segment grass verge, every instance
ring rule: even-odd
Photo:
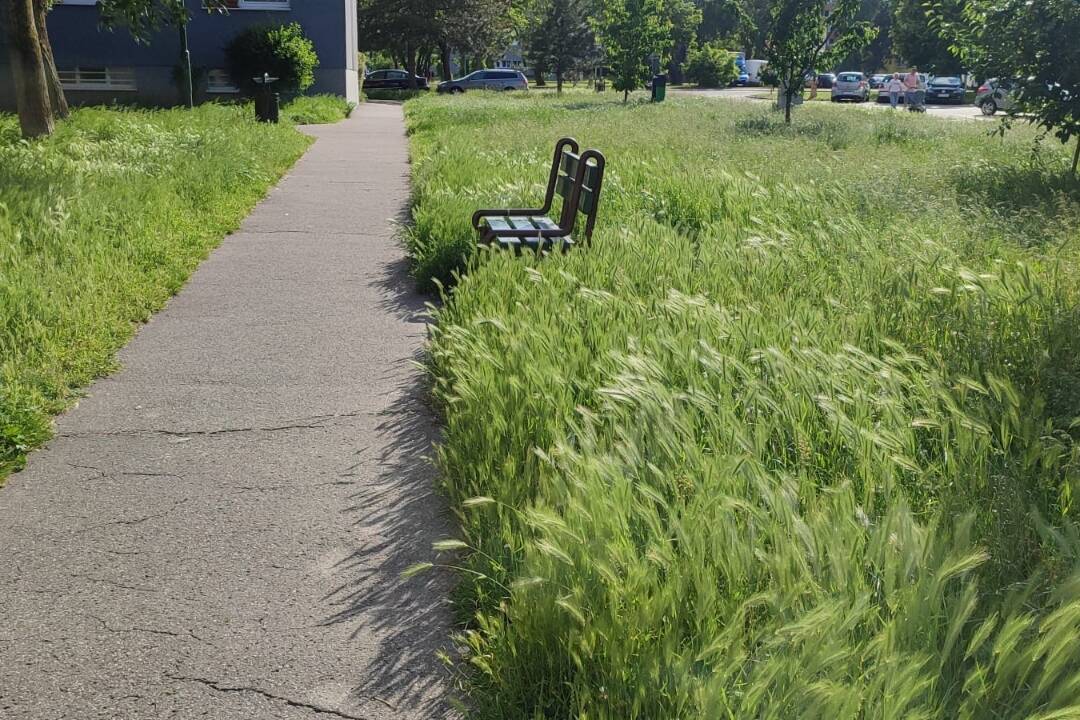
[[[195,109],[158,111],[88,108],[76,110],[49,139],[33,143],[21,142],[13,116],[0,116],[0,457],[0,479],[23,464],[25,454],[51,436],[51,417],[69,405],[84,385],[115,368],[114,352],[173,294],[224,235],[235,228],[259,198],[302,153],[311,141],[286,124],[271,126],[253,122],[249,106],[207,105]],[[303,106],[326,105],[325,100],[314,98]]]
[[[337,122],[348,117],[356,106],[341,96],[329,94],[321,94],[309,96],[299,96],[283,107],[281,113],[284,120],[296,124],[327,124]]]
[[[1065,175],[1067,159],[1059,146],[1031,146],[1031,134],[993,140],[976,125],[823,106],[801,108],[792,128],[751,104],[680,100],[660,106],[594,100],[468,96],[407,104],[414,156],[415,224],[409,240],[421,279],[458,280],[432,331],[430,369],[446,432],[438,456],[447,492],[461,519],[462,539],[439,544],[439,564],[460,566],[461,678],[478,718],[844,718],[1065,717],[1076,713],[1080,674],[1080,530],[1075,499],[1080,471],[1074,416],[1080,404],[1077,274],[1080,185]],[[594,247],[540,261],[496,253],[471,254],[470,213],[478,206],[512,206],[541,197],[551,144],[563,134],[604,150],[609,161]]]

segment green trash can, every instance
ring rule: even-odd
[[[663,102],[666,96],[666,85],[667,79],[666,75],[659,74],[652,77],[652,102]]]

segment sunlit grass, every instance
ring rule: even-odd
[[[30,144],[19,140],[15,118],[0,114],[0,478],[22,463],[25,452],[49,438],[52,415],[67,407],[82,386],[114,368],[113,353],[130,338],[136,327],[178,290],[195,267],[305,149],[310,141],[286,124],[270,126],[254,122],[250,106],[207,105],[193,110],[152,111],[90,108],[77,110],[50,139]]]
[[[333,123],[348,117],[356,106],[339,95],[325,94],[309,96],[300,96],[285,105],[281,112],[284,120],[297,124],[322,124]]]
[[[457,666],[476,718],[1051,718],[1080,714],[1080,542],[1075,498],[1080,462],[1073,421],[1080,408],[1076,263],[1080,189],[1062,175],[1067,159],[1057,145],[1031,152],[1031,134],[992,140],[979,125],[828,107],[802,108],[793,128],[754,105],[687,100],[656,106],[585,99],[465,97],[410,103],[416,201],[410,241],[421,281],[469,266],[436,318],[429,369],[446,428],[438,459],[467,547],[459,599],[463,629]],[[593,247],[539,260],[474,250],[467,219],[475,208],[539,199],[552,143],[564,134],[605,151],[610,163]]]

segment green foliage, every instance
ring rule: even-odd
[[[949,48],[949,42],[938,33],[932,21],[932,12],[954,22],[960,18],[964,0],[938,0],[934,3],[935,9],[931,11],[926,0],[895,0],[891,29],[894,51],[908,66],[917,65],[921,70],[940,75],[956,75],[963,70],[960,60]]]
[[[225,49],[230,75],[235,85],[249,95],[254,94],[259,86],[253,82],[253,77],[261,77],[265,72],[278,79],[274,89],[285,93],[302,92],[314,83],[314,72],[319,62],[313,43],[304,34],[301,26],[297,22],[281,25],[254,26],[244,30],[231,40]]]
[[[337,95],[329,94],[321,94],[310,96],[299,96],[282,108],[281,115],[289,122],[296,124],[327,124],[337,122],[348,117],[355,108],[354,104]]]
[[[661,65],[666,64],[665,54],[670,47],[670,37],[671,25],[664,12],[664,0],[600,0],[600,14],[594,22],[599,42],[603,46],[613,72],[612,85],[615,90],[624,92],[624,102],[629,93],[644,84],[650,77],[650,56],[657,56]]]
[[[860,0],[770,0],[772,4],[767,44],[767,56],[771,76],[776,78],[785,97],[785,120],[790,123],[792,100],[801,93],[804,76],[809,72],[831,67],[839,60],[864,47],[876,36],[877,30],[869,22],[857,20],[860,7]]]
[[[595,37],[589,21],[588,13],[590,8],[586,0],[544,0],[538,4],[533,26],[529,32],[529,55],[532,61],[555,74],[560,93],[564,76],[592,53],[595,45]]]
[[[1080,4],[1074,0],[1009,0],[990,2],[986,0],[967,0],[961,20],[955,21],[943,12],[938,4],[934,4],[934,20],[943,36],[952,40],[953,48],[980,77],[1014,78],[1018,88],[1018,111],[1025,113],[1028,120],[1053,133],[1063,144],[1080,137],[1080,35]],[[1073,157],[1072,171],[1075,176],[1080,160],[1080,138]]]
[[[413,147],[417,253],[472,246],[468,217],[478,206],[516,206],[541,196],[553,139],[567,134],[606,152],[609,164],[593,246],[537,260],[495,252],[478,254],[437,315],[430,350],[430,377],[446,424],[437,460],[462,525],[459,543],[438,546],[473,574],[460,575],[460,675],[475,718],[497,720],[672,718],[1065,718],[1076,714],[1080,664],[1080,529],[1076,526],[1080,454],[1069,428],[1080,402],[1079,248],[1080,185],[1061,181],[1068,156],[1055,146],[1030,153],[1030,131],[990,143],[977,124],[808,106],[791,125],[749,104],[683,100],[623,107],[602,98],[484,97],[418,99],[406,106]],[[1011,200],[1033,185],[1055,212],[1018,213]],[[984,192],[976,178],[1003,178]]]
[[[24,453],[48,439],[52,416],[78,397],[78,389],[115,368],[114,352],[130,338],[134,330],[178,290],[195,267],[305,149],[309,141],[289,126],[255,123],[249,106],[207,104],[192,110],[146,111],[90,108],[75,110],[49,139],[31,144],[20,142],[14,117],[0,114],[0,324],[0,477],[21,464]]]
[[[687,68],[687,78],[699,86],[711,88],[725,87],[734,82],[738,76],[738,70],[734,62],[734,58],[725,48],[718,44],[710,43],[696,48],[691,51]]]

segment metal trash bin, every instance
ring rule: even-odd
[[[666,87],[667,79],[666,75],[658,74],[653,77],[651,87],[652,91],[651,102],[663,102],[666,96]]]
[[[259,91],[255,98],[255,112],[257,121],[272,123],[278,123],[280,111],[280,95],[271,91],[271,84],[279,79],[271,76],[267,73],[260,77],[251,78],[255,83],[261,86]]]

